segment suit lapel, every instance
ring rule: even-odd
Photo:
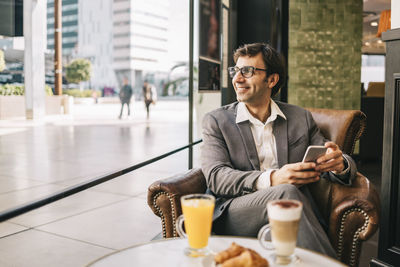
[[[281,117],[279,115],[278,117],[274,123],[273,129],[273,133],[275,137],[276,143],[278,162],[279,168],[288,163],[288,138],[287,125],[287,121]]]
[[[240,134],[241,134],[243,142],[245,146],[247,155],[251,163],[254,170],[260,170],[260,165],[258,156],[252,133],[250,127],[250,122],[248,121],[244,121],[237,124],[239,129]]]

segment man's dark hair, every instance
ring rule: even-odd
[[[255,56],[259,53],[261,53],[263,58],[264,63],[267,70],[267,77],[275,73],[279,75],[279,80],[276,85],[272,89],[271,96],[274,96],[284,84],[286,80],[285,62],[283,56],[280,55],[273,47],[268,44],[264,43],[255,43],[251,44],[245,44],[241,46],[235,51],[233,56],[236,64],[239,57],[243,56],[247,56],[251,57]]]

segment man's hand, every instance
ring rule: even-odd
[[[315,169],[316,171],[321,172],[333,171],[334,172],[341,172],[343,171],[345,166],[344,163],[344,159],[342,153],[342,152],[337,145],[333,142],[326,142],[324,146],[328,148],[326,154],[322,156],[317,159],[317,165]]]
[[[313,170],[316,168],[316,164],[312,162],[308,162],[304,163],[300,162],[299,163],[287,164],[278,170],[272,172],[270,178],[271,182],[271,186],[282,184],[290,184],[298,186],[318,181],[320,178],[320,172]]]

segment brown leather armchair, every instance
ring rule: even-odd
[[[342,262],[351,266],[358,266],[360,251],[362,242],[370,238],[378,228],[380,204],[378,194],[368,179],[358,172],[357,176],[351,187],[331,183],[323,179],[311,186],[311,191],[321,211],[329,225],[328,235],[338,257]],[[178,237],[175,228],[176,219],[181,213],[180,197],[187,194],[202,193],[206,191],[206,182],[201,169],[192,169],[185,173],[179,174],[172,177],[154,182],[148,189],[148,203],[155,214],[161,218],[162,224],[163,238]],[[347,110],[310,109],[313,117],[325,137],[337,143],[344,153],[351,155],[354,149],[355,143],[361,136],[365,128],[366,117],[361,111]]]

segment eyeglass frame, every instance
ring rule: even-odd
[[[255,70],[266,71],[267,73],[267,69],[255,68],[257,67],[251,66],[244,66],[240,68],[236,66],[232,67],[228,67],[228,72],[230,77],[233,78],[234,78],[236,74],[240,71],[241,75],[246,78],[250,78],[254,75],[255,71]],[[251,75],[247,77],[243,72],[244,67],[245,68],[250,68],[251,71],[249,72],[250,74]],[[234,75],[232,75],[230,70],[235,70],[235,71]]]

